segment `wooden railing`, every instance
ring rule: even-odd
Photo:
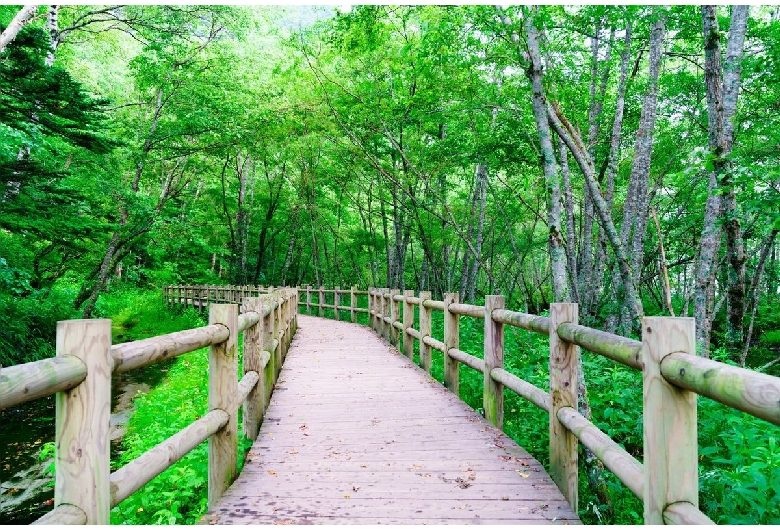
[[[247,285],[238,286],[228,285],[169,285],[163,287],[163,301],[169,305],[176,304],[203,310],[211,303],[239,303],[246,298],[259,296],[274,291],[274,287],[253,286]]]
[[[238,445],[237,411],[243,405],[243,428],[247,437],[255,438],[292,337],[297,327],[297,289],[285,288],[264,295],[261,290],[248,291],[256,296],[230,299],[242,300],[241,311],[236,303],[210,305],[208,326],[111,346],[111,321],[107,319],[60,321],[57,326],[56,357],[0,369],[0,409],[12,406],[56,393],[55,466],[55,508],[33,524],[109,524],[109,511],[204,441],[208,439],[208,505],[212,507],[235,477],[237,469]],[[200,349],[207,346],[209,350],[208,413],[178,433],[114,472],[110,472],[109,418],[111,406],[111,376]],[[243,375],[238,381],[238,334],[244,332]]]
[[[501,429],[503,424],[503,388],[509,389],[549,413],[550,444],[549,448],[550,474],[576,512],[578,505],[578,442],[592,451],[644,504],[645,524],[714,524],[698,508],[697,393],[780,426],[780,379],[695,356],[694,318],[645,317],[642,322],[642,342],[579,325],[577,304],[552,304],[549,318],[506,310],[503,296],[487,296],[485,306],[458,303],[458,293],[445,294],[442,301],[431,300],[431,293],[372,288],[368,290],[369,326],[413,360],[414,340],[420,342],[419,355],[421,367],[430,373],[432,349],[443,353],[444,385],[457,395],[460,363],[480,372],[484,376],[483,404],[485,418]],[[579,347],[643,372],[643,400],[644,454],[642,464],[576,410]],[[504,369],[504,328],[506,324],[549,336],[550,360],[550,393],[546,392]],[[484,319],[484,346],[482,359],[459,349],[460,316]],[[441,341],[432,336],[432,311],[444,312],[444,335]]]
[[[359,290],[354,286],[349,289],[341,289],[338,285],[331,289],[325,289],[321,286],[313,290],[310,284],[305,287],[298,287],[299,292],[306,293],[305,300],[301,299],[298,305],[305,305],[307,313],[311,315],[311,307],[317,308],[319,317],[325,317],[325,309],[329,309],[333,310],[334,320],[340,320],[340,311],[349,311],[351,323],[357,322],[357,313],[369,313],[369,308],[358,307],[358,296],[366,296],[370,293],[365,290]],[[342,295],[349,295],[349,305],[342,305]],[[313,301],[313,294],[317,296],[316,301]],[[326,302],[329,297],[332,303]]]

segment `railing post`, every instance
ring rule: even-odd
[[[427,373],[431,373],[431,366],[432,362],[431,353],[431,347],[423,342],[425,336],[431,337],[431,314],[432,310],[424,305],[425,301],[431,299],[431,291],[421,291],[419,295],[420,300],[419,305],[419,321],[420,343],[419,348],[420,354],[420,365]]]
[[[350,316],[352,324],[357,322],[356,310],[357,306],[357,298],[355,292],[358,286],[352,285],[350,291]]]
[[[337,322],[339,319],[339,312],[338,308],[339,304],[339,292],[340,286],[335,286],[334,289],[334,317]]]
[[[261,342],[263,351],[269,352],[270,357],[264,373],[266,397],[264,404],[266,408],[269,403],[276,379],[276,359],[274,351],[275,321],[274,323],[273,296],[265,294],[260,299],[260,310],[264,312],[264,307],[268,305],[269,311],[263,318]]]
[[[415,295],[413,290],[404,290],[403,313],[403,328],[402,335],[403,351],[405,356],[412,360],[414,356],[414,346],[413,337],[407,333],[407,329],[414,326],[414,305],[408,300]]]
[[[107,319],[61,321],[57,323],[56,342],[57,356],[72,355],[81,359],[87,367],[87,378],[78,386],[70,390],[56,393],[55,506],[70,504],[79,507],[86,515],[86,524],[108,525],[111,506],[109,419],[111,407],[111,384],[112,362],[110,353],[111,341],[111,321]]]
[[[237,352],[238,306],[234,304],[218,304],[210,307],[209,324],[222,324],[230,331],[227,341],[209,347],[209,370],[208,392],[209,410],[220,409],[224,410],[229,409],[230,403],[237,391]],[[235,414],[230,416],[227,424],[208,439],[208,505],[211,510],[235,477],[237,462],[237,418]]]
[[[262,303],[258,297],[245,298],[244,306],[248,312],[254,311],[261,317],[256,324],[247,329],[244,334],[243,370],[245,374],[250,371],[258,372],[259,380],[255,387],[249,394],[244,403],[243,415],[244,431],[247,438],[254,440],[257,436],[265,408],[265,400],[266,394],[264,373],[262,363],[263,322],[262,315]]]
[[[377,309],[375,289],[372,287],[368,287],[368,296],[369,318],[369,325],[374,332],[377,333],[376,309]]]
[[[550,384],[551,406],[549,417],[550,441],[550,475],[576,513],[578,506],[578,469],[577,438],[564,427],[557,417],[558,410],[565,407],[577,408],[577,372],[579,351],[576,344],[565,342],[558,336],[557,329],[561,323],[578,323],[578,305],[570,303],[553,303],[550,308]]]
[[[307,285],[306,290],[306,307],[307,315],[311,315],[311,285]]]
[[[388,323],[384,318],[390,316],[390,303],[389,299],[390,295],[390,288],[383,288],[381,296],[382,304],[382,320],[381,318],[382,334],[383,338],[389,342],[390,340],[390,327]]]
[[[281,333],[283,330],[281,318],[281,302],[280,291],[272,291],[274,305],[277,306],[272,310],[274,322],[274,339],[277,345],[272,353],[275,359],[274,366],[275,369],[274,380],[278,380],[283,361],[283,356],[282,351],[284,338]]]
[[[291,309],[293,314],[292,313],[293,323],[293,334],[297,332],[298,324],[298,319],[297,319],[299,312],[299,289],[296,287],[294,290],[294,304]]]
[[[318,315],[320,317],[324,317],[324,288],[321,284],[319,287],[318,298],[318,308],[319,306]]]
[[[664,357],[671,353],[681,352],[695,355],[695,322],[694,318],[644,317],[642,321],[644,410],[643,414],[644,436],[644,470],[645,484],[644,507],[644,524],[664,525],[663,510],[672,503],[687,502],[698,508],[698,450],[697,427],[697,393],[676,387],[667,382],[661,374],[660,365]]]
[[[399,289],[392,289],[390,292],[390,315],[391,319],[390,328],[390,342],[397,348],[399,348],[399,331],[395,326],[395,322],[400,320],[399,309],[400,303],[396,301],[394,297],[400,294]]]
[[[504,324],[494,321],[492,317],[492,311],[505,308],[504,297],[500,295],[488,295],[485,299],[484,332],[484,357],[485,365],[483,399],[483,406],[486,419],[499,429],[503,429],[503,385],[492,378],[491,369],[504,367]]]
[[[459,315],[450,313],[449,308],[451,304],[458,303],[458,293],[445,293],[444,298],[444,340],[445,348],[444,359],[444,385],[457,396],[459,388],[459,362],[449,356],[449,350],[455,348],[459,348]]]

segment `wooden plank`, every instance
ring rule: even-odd
[[[423,371],[385,343],[364,327],[300,315],[299,331],[283,369],[258,437],[248,455],[244,470],[216,506],[212,507],[203,521],[218,524],[311,523],[334,524],[421,523],[521,523],[578,522],[577,517],[538,461]],[[377,305],[390,302],[390,298],[376,298]]]

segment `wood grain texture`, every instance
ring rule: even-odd
[[[413,338],[406,330],[414,327],[414,312],[415,306],[411,303],[410,299],[414,294],[414,290],[404,290],[403,315],[402,342],[402,350],[405,356],[410,359],[413,359],[414,355],[414,343]]]
[[[57,323],[56,350],[58,356],[75,356],[83,361],[87,369],[87,376],[81,384],[69,390],[56,394],[55,446],[55,507],[65,504],[77,506],[85,513],[87,524],[108,524],[110,508],[110,478],[109,420],[111,405],[111,382],[112,362],[110,353],[111,341],[111,321],[107,319],[61,321]]]
[[[687,389],[739,410],[743,411],[780,426],[780,378],[684,353],[671,353],[663,358],[661,365],[661,372],[665,380],[679,387]]]
[[[237,328],[238,306],[234,304],[214,304],[210,307],[209,324],[222,324],[230,331],[227,341],[209,347],[209,370],[208,395],[209,411],[220,409],[228,413],[237,389],[237,370],[238,366],[237,351]],[[237,415],[229,415],[228,423],[208,439],[208,506],[213,506],[235,477],[237,464]]]
[[[399,309],[400,303],[396,300],[396,296],[401,292],[397,289],[390,290],[391,297],[389,301],[390,303],[390,316],[391,320],[390,339],[391,344],[400,349],[401,345],[399,343],[399,331],[395,324],[397,323],[401,324],[401,317]]]
[[[248,455],[243,472],[201,522],[213,524],[518,524],[580,523],[539,462],[410,361],[364,327],[301,315],[297,334],[275,390],[258,437]]]
[[[253,297],[244,300],[245,308],[258,316],[257,322],[244,332],[243,370],[245,374],[251,371],[257,372],[261,377],[248,396],[244,404],[242,417],[244,434],[251,440],[257,437],[265,406],[266,393],[265,384],[266,384],[263,361],[263,332],[262,305],[261,299]]]
[[[550,385],[551,407],[549,416],[550,434],[550,474],[576,512],[578,505],[578,463],[577,438],[559,421],[558,412],[561,408],[570,407],[577,410],[577,357],[579,353],[577,345],[563,341],[557,333],[557,326],[564,322],[578,324],[578,304],[556,303],[550,306],[549,328],[550,348]]]
[[[62,356],[6,367],[0,367],[0,410],[73,388],[82,382],[87,374],[86,365],[82,360],[74,356]]]
[[[444,385],[457,396],[459,392],[459,362],[450,356],[448,352],[452,349],[459,349],[459,315],[449,312],[449,305],[458,303],[458,293],[444,293],[444,308]]]
[[[662,376],[660,366],[662,359],[670,353],[681,352],[689,354],[695,352],[695,320],[691,318],[644,317],[642,321],[644,409],[643,413],[645,478],[644,515],[644,524],[664,524],[663,515],[665,508],[672,503],[687,502],[698,508],[698,454],[696,393],[670,385]]]
[[[431,335],[431,309],[425,306],[425,301],[430,300],[432,295],[430,291],[421,291],[419,296],[420,300],[419,305],[419,324],[420,342],[419,349],[420,365],[425,372],[430,373],[432,360],[431,353],[431,347],[424,342],[424,338]]]
[[[483,309],[484,327],[484,368],[483,405],[486,419],[499,429],[503,429],[503,418],[504,414],[503,407],[503,385],[491,376],[491,371],[495,368],[504,368],[504,324],[493,320],[492,315],[493,311],[504,309],[504,296],[488,295],[485,299],[485,305]]]

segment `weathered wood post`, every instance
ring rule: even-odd
[[[306,290],[306,307],[307,315],[311,315],[311,285],[307,285]]]
[[[296,287],[294,290],[294,304],[292,308],[293,318],[293,334],[297,333],[298,323],[299,306],[300,298],[299,289]]]
[[[382,318],[381,322],[382,328],[382,335],[385,340],[390,341],[390,326],[385,317],[389,319],[390,313],[390,303],[389,299],[390,295],[390,288],[383,288],[381,296],[382,304]]]
[[[318,316],[320,317],[324,317],[324,288],[321,284],[319,288],[318,299],[318,303],[319,307]]]
[[[550,434],[550,475],[576,513],[578,506],[578,458],[576,437],[564,427],[557,418],[558,410],[565,407],[577,408],[577,372],[579,351],[577,345],[562,340],[558,335],[557,328],[562,323],[578,324],[578,305],[570,303],[553,303],[550,308],[550,385],[551,407],[549,416]]]
[[[111,407],[111,385],[112,361],[110,352],[111,344],[111,321],[107,319],[61,321],[57,323],[56,340],[56,356],[71,355],[80,358],[87,367],[87,375],[84,381],[73,389],[56,393],[55,448],[55,507],[64,504],[77,505],[86,515],[86,524],[109,525],[111,504],[110,483],[110,454],[109,423]]]
[[[272,296],[267,294],[260,297],[260,304],[261,314],[263,323],[261,340],[262,342],[262,350],[268,352],[270,357],[265,369],[265,382],[266,398],[264,404],[267,408],[273,390],[276,379],[276,358],[274,352],[274,346],[275,326],[273,305],[274,301]]]
[[[412,360],[414,356],[414,346],[413,337],[407,332],[407,328],[414,327],[414,305],[408,300],[414,296],[414,290],[404,290],[403,311],[403,329],[402,334],[403,352],[405,356]]]
[[[208,393],[209,410],[220,409],[227,411],[237,391],[237,348],[238,306],[234,304],[215,304],[210,307],[209,324],[221,324],[229,330],[229,336],[226,341],[209,347],[209,370]],[[238,456],[237,415],[233,414],[229,418],[228,423],[208,439],[208,505],[211,510],[235,477]]]
[[[262,301],[258,297],[245,298],[244,305],[247,312],[254,311],[260,316],[258,323],[248,328],[244,333],[243,373],[254,371],[260,376],[259,380],[244,402],[243,416],[244,432],[247,438],[254,440],[257,436],[265,408],[266,390],[263,363],[263,327],[264,321],[262,317]]]
[[[642,337],[644,408],[643,414],[644,436],[644,470],[645,483],[644,506],[644,524],[665,524],[663,510],[673,503],[687,503],[699,508],[698,483],[697,397],[694,392],[679,388],[667,382],[661,374],[660,364],[666,355],[679,352],[695,355],[695,322],[694,318],[644,317],[642,321]]]
[[[504,296],[498,295],[488,295],[485,299],[484,334],[484,357],[485,365],[483,399],[483,406],[486,419],[499,429],[503,429],[503,385],[492,378],[491,369],[504,367],[504,324],[493,320],[491,312],[505,308]]]
[[[455,359],[450,357],[449,350],[453,348],[459,348],[459,315],[449,312],[449,305],[458,303],[459,298],[458,293],[444,293],[444,342],[445,346],[444,359],[444,385],[457,396],[459,391],[459,362]]]
[[[391,320],[389,329],[390,333],[390,342],[397,348],[399,348],[399,331],[395,325],[396,321],[400,321],[400,310],[399,312],[400,303],[394,298],[401,293],[399,289],[392,289],[390,292],[390,316]]]
[[[376,305],[376,299],[375,290],[372,286],[367,289],[368,295],[367,294],[369,312],[368,316],[369,320],[369,327],[376,332],[376,321],[375,317]]]
[[[431,299],[431,291],[421,291],[419,295],[420,300],[419,305],[419,309],[420,355],[420,365],[427,373],[431,372],[432,357],[431,356],[431,347],[424,342],[424,337],[431,337],[431,315],[432,309],[425,306],[425,302]]]
[[[352,324],[357,322],[356,310],[357,306],[357,296],[356,294],[357,286],[353,285],[350,290],[350,317]]]
[[[274,380],[278,380],[283,361],[283,343],[284,337],[282,336],[283,326],[281,318],[281,306],[282,302],[280,294],[280,291],[272,291],[273,297],[273,303],[274,335],[274,339],[276,346],[273,352],[275,359],[274,365],[275,369]]]
[[[335,286],[334,289],[334,317],[337,322],[339,319],[339,308],[338,310],[340,296],[339,295],[340,286]]]

